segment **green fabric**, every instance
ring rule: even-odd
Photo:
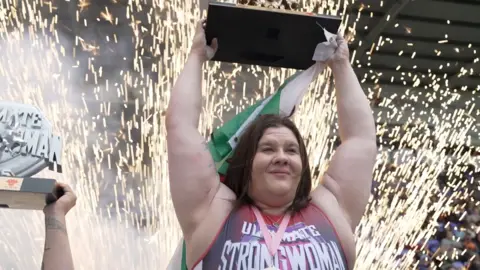
[[[208,143],[209,148],[219,174],[225,175],[228,169],[228,163],[225,161],[232,156],[233,150],[228,142],[236,133],[250,116],[259,106],[263,105],[263,107],[258,115],[271,114],[278,114],[280,106],[280,99],[282,91],[288,83],[302,72],[298,72],[287,79],[273,95],[270,101],[266,104],[261,104],[265,99],[260,100],[253,105],[247,108],[239,114],[219,128],[214,131],[211,135],[211,139]]]
[[[188,270],[186,259],[186,246],[185,241],[183,241],[182,254],[181,270]]]

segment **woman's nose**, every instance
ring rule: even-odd
[[[288,158],[285,152],[281,150],[280,150],[276,152],[274,159],[274,163],[279,164],[283,164],[281,165],[288,164]]]

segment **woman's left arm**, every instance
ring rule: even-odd
[[[329,63],[334,75],[335,83],[339,128],[341,143],[333,156],[328,169],[321,184],[334,194],[347,215],[353,229],[357,226],[364,213],[370,195],[373,173],[377,152],[375,123],[369,102],[363,90],[349,61],[349,50],[346,42],[340,35],[337,40],[339,46]],[[314,198],[316,190],[311,194]]]

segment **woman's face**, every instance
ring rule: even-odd
[[[293,132],[288,127],[277,127],[273,128],[268,128],[264,133],[258,144],[257,149],[252,166],[252,180],[249,191],[249,195],[255,202],[264,204],[270,207],[278,207],[292,202],[295,197],[296,191],[300,181],[303,167],[300,152],[299,144]]]

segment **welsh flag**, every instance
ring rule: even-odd
[[[277,114],[286,117],[292,116],[308,89],[310,84],[325,68],[325,61],[332,56],[337,46],[335,40],[335,36],[324,29],[324,33],[327,39],[326,42],[318,44],[313,59],[316,63],[306,70],[298,72],[293,75],[286,80],[275,93],[268,97],[247,108],[239,114],[212,133],[208,144],[209,150],[215,162],[222,183],[228,168],[227,160],[232,156],[236,146],[236,139],[240,137],[250,123],[256,119],[259,115],[270,114]],[[182,270],[187,270],[185,241],[181,238],[182,248],[178,247],[167,270],[178,270],[180,266]],[[179,257],[181,250],[181,259]]]

